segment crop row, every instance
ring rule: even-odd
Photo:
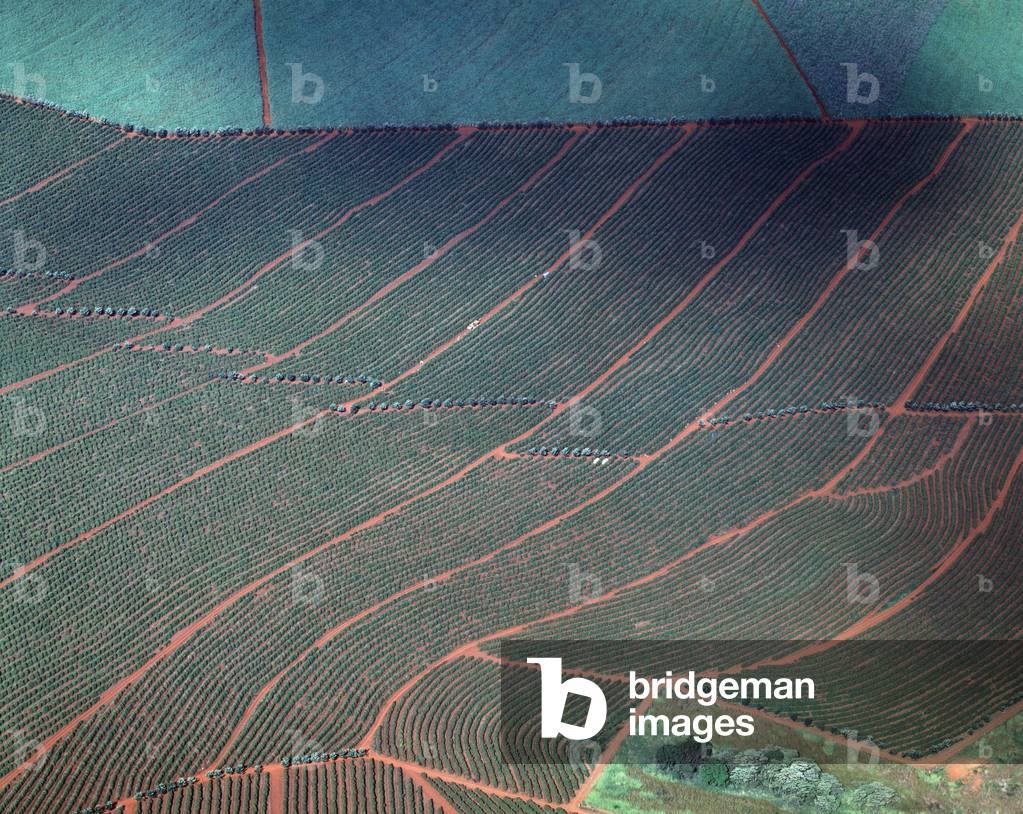
[[[151,410],[164,399],[181,395],[185,390],[205,384],[210,373],[224,363],[219,356],[198,354],[175,358],[170,353],[106,353],[80,366],[77,370],[40,381],[8,394],[0,400],[0,425],[11,430],[0,456],[0,483],[12,483],[4,469],[33,455],[50,450],[90,432],[108,432],[116,421],[126,421],[141,409]],[[148,415],[146,427],[166,418],[169,412]],[[122,449],[121,460],[128,461],[131,456]],[[238,359],[245,364],[255,360]]]
[[[543,278],[546,267],[537,263],[520,271],[520,283],[540,275],[542,280],[523,295],[516,305],[478,327],[435,363],[428,365],[402,385],[410,391],[456,382],[521,389],[541,387],[563,399],[602,373],[664,317],[711,270],[778,195],[808,166],[842,141],[848,130],[838,126],[791,131],[768,139],[759,128],[724,133],[696,130],[660,167],[615,216],[574,249],[575,254]],[[529,244],[550,245],[549,224],[541,219],[515,227],[514,237]],[[435,301],[443,291],[459,297],[453,276],[446,281],[408,294]],[[760,169],[753,175],[743,170],[751,161]],[[561,251],[571,245],[562,232]]]
[[[285,814],[304,814],[310,810],[326,814],[444,814],[444,809],[437,807],[419,784],[415,783],[400,768],[373,760],[362,760],[307,767],[293,767],[286,775]]]
[[[835,487],[840,494],[855,490],[888,487],[910,478],[934,465],[954,449],[957,438],[962,431],[965,419],[957,417],[902,415],[888,418],[881,437],[868,456],[864,459]]]
[[[431,779],[430,781],[460,814],[566,814],[564,809],[557,806],[542,804],[515,798],[489,795],[482,791],[464,786],[458,783]]]
[[[18,319],[0,317],[0,347],[10,349],[17,348],[18,352],[5,354],[0,386],[12,384],[46,369],[67,363],[110,346],[112,342],[124,339],[138,332],[140,327],[131,321],[106,321],[55,319]]]
[[[524,197],[516,191],[572,137],[570,133],[546,130],[522,134],[479,132],[465,137],[426,170],[380,199],[307,247],[283,274],[270,274],[258,287],[235,304],[210,315],[195,327],[208,342],[221,342],[227,339],[283,353],[329,326],[389,284],[424,263],[443,246],[486,216],[503,200]],[[318,368],[325,362],[333,367],[341,360],[314,360]],[[275,200],[283,193],[280,184],[274,188]],[[304,228],[303,236],[313,238],[315,233]],[[414,361],[409,350],[404,367]],[[415,325],[422,325],[421,315],[415,315]]]
[[[750,236],[745,244],[649,343],[638,349],[628,362],[579,404],[576,416],[568,415],[550,425],[532,443],[545,443],[570,433],[573,427],[599,424],[602,445],[650,448],[669,438],[680,424],[697,419],[714,402],[744,384],[810,308],[847,261],[845,229],[855,228],[863,235],[870,234],[899,197],[932,168],[940,152],[956,132],[956,127],[944,124],[913,126],[898,123],[868,124],[845,149],[818,166]],[[744,397],[729,405],[729,414],[754,413],[771,407],[810,404],[843,392],[832,385],[807,398],[789,398],[777,390],[758,403]],[[725,243],[717,245],[719,263],[732,246]],[[808,365],[796,374],[801,378],[816,366]]]
[[[132,178],[122,179],[108,175],[79,179],[79,191],[84,205],[116,209],[128,189],[134,199],[145,200],[145,188],[170,170],[155,160],[177,161],[176,151],[195,151],[197,160],[172,169],[182,175],[174,221],[168,217],[162,230],[134,228],[124,242],[111,236],[99,223],[90,240],[118,251],[106,261],[125,260],[121,264],[80,285],[57,302],[64,306],[98,301],[151,303],[164,312],[185,315],[231,292],[267,265],[340,218],[348,209],[382,193],[454,140],[450,131],[385,137],[379,134],[340,134],[326,142],[306,137],[250,140],[151,142],[135,139],[145,157]],[[317,255],[310,250],[279,261],[285,276],[294,276],[296,285]],[[49,241],[78,241],[68,228],[35,235],[27,224],[24,229],[49,248]],[[209,179],[230,180],[229,195]],[[167,211],[168,202],[155,198],[147,205]],[[83,270],[97,271],[105,264],[92,261]]]
[[[145,798],[138,804],[138,814],[265,814],[268,810],[270,779],[266,772],[228,777],[215,783],[204,783],[186,787],[170,794],[153,798]]]
[[[0,200],[16,195],[42,179],[84,160],[120,138],[120,134],[96,124],[78,121],[24,104],[2,99],[0,103]]]
[[[570,751],[568,741],[540,739],[537,720],[524,720],[524,712],[512,707],[512,698],[520,702],[533,697],[521,684],[535,679],[536,672],[519,668],[502,668],[494,662],[462,657],[440,666],[393,706],[382,723],[375,742],[378,749],[401,760],[552,802],[568,802],[585,778],[619,719],[611,720],[604,732],[576,754]],[[603,684],[611,709],[622,711],[624,686]],[[572,703],[565,708],[564,721],[580,724],[586,706]]]
[[[463,337],[444,354],[456,352],[465,342],[474,342],[481,317],[525,283],[539,284],[544,271],[569,249],[573,234],[579,239],[681,134],[678,130],[625,129],[582,133],[532,186],[511,196],[498,212],[496,196],[483,208],[446,227],[452,231],[476,229],[442,254],[444,234],[432,229],[419,239],[407,232],[404,241],[418,241],[406,246],[391,276],[410,271],[437,249],[434,259],[372,307],[358,314],[303,351],[303,358],[320,365],[355,364],[372,359],[375,371],[385,380],[405,369],[455,334]],[[423,201],[433,201],[442,188],[442,179],[418,190]],[[449,390],[461,380],[450,378],[436,382],[430,389]],[[512,154],[499,160],[521,170],[522,157]],[[463,382],[472,389],[499,386],[501,382]],[[361,240],[379,240],[379,236],[367,235]],[[278,297],[293,296],[282,291]],[[545,322],[544,332],[553,326]],[[529,387],[507,388],[524,391]]]
[[[776,639],[814,639],[833,635],[872,611],[896,600],[928,576],[936,563],[982,519],[1023,441],[1023,423],[1016,421],[970,433],[960,453],[927,478],[903,489],[841,500],[821,496],[796,503],[739,536],[710,549],[657,580],[627,592],[609,602],[533,629],[536,637],[616,640],[635,635],[633,625],[641,619],[643,638],[722,639],[743,630],[743,638]],[[863,464],[877,472],[892,451],[877,445]],[[684,620],[662,599],[669,595],[688,609]],[[592,664],[592,668],[615,673],[614,665]]]

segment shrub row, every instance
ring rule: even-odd
[[[33,272],[11,269],[0,269],[0,277],[14,277],[20,279],[35,277],[40,277],[70,281],[74,279],[74,275],[70,273],[57,271]]]
[[[346,748],[341,750],[328,753],[311,753],[303,755],[282,758],[282,765],[286,767],[297,765],[313,763],[323,763],[346,759],[354,759],[364,757],[369,751],[364,748]]]
[[[505,406],[533,406],[540,403],[537,399],[529,397],[502,397],[496,398],[448,399],[422,399],[417,402],[411,399],[389,403],[385,401],[370,401],[365,408],[371,411],[404,410],[414,410],[417,406],[423,409],[444,408],[484,407]],[[332,403],[327,405],[327,409],[340,413],[347,412],[344,404]],[[350,408],[352,414],[359,412],[361,405],[354,405]],[[551,401],[545,403],[551,410],[557,406],[557,402]]]
[[[942,402],[929,401],[925,402],[907,401],[905,406],[909,409],[930,412],[978,412],[982,411],[993,412],[1023,412],[1023,404],[1005,404],[1001,402],[956,401]]]
[[[181,777],[174,781],[167,783],[162,783],[152,789],[145,791],[137,791],[132,798],[138,801],[148,798],[152,799],[174,791],[178,789],[187,787],[197,782],[197,778],[193,775],[188,777]],[[113,805],[108,802],[108,806]]]

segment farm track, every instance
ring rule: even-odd
[[[124,143],[132,135],[126,134],[92,154],[44,178],[18,193],[0,201],[0,207],[13,203],[25,196],[39,191],[94,160]]]
[[[241,589],[204,616],[174,636],[170,645],[162,649],[134,675],[130,679],[134,680],[141,676],[154,663],[153,659],[160,660],[168,655],[180,646],[197,631],[212,621],[230,605],[248,593],[260,587],[276,575],[285,571],[332,544],[341,541],[336,538],[303,555],[294,562],[286,564],[270,574],[253,583]],[[562,520],[575,514],[610,494],[640,471],[679,443],[699,426],[696,422],[692,422],[646,461],[641,462],[621,479],[590,498],[533,530],[488,555],[487,560],[497,555],[501,550],[519,544],[541,532],[553,527]],[[820,307],[824,300],[824,294],[811,306],[810,312],[801,319],[779,344],[768,358],[745,384],[721,400],[709,411],[705,414],[707,418],[711,417],[741,392],[752,384],[781,351],[792,339],[809,319]],[[648,170],[629,187],[626,191],[598,221],[587,233],[586,237],[591,236],[610,216],[614,214],[635,191],[650,174],[674,152],[686,137],[691,133],[693,129],[687,129],[684,133],[682,138],[660,156]],[[938,173],[970,126],[966,123],[943,154],[934,170],[920,181],[903,196],[882,223],[882,227],[889,222],[897,210],[910,196],[918,191],[932,178]],[[343,538],[383,521],[386,517],[403,508],[410,503],[427,494],[421,493],[386,512],[376,516],[365,523],[346,532]],[[317,641],[324,644],[328,637],[332,637],[359,619],[364,618],[372,613],[384,604],[398,597],[397,594],[365,610],[356,617],[352,617],[340,626],[330,631]],[[443,484],[439,484],[427,492],[432,493],[450,482],[461,479],[484,460],[492,456],[489,454],[464,468],[450,478]],[[867,244],[865,244],[860,254],[850,260],[839,272],[825,291],[829,294],[837,284],[836,280],[852,269],[861,258]],[[399,695],[408,690],[403,689],[384,704],[374,725],[367,734],[366,740],[371,740],[383,716]],[[642,582],[648,582],[658,578],[679,563],[673,562],[653,573],[643,577]],[[723,541],[717,538],[712,538],[703,545],[685,555],[684,559],[688,559],[711,545],[716,545]],[[850,137],[843,142],[844,148],[848,146],[863,127],[851,127]],[[82,720],[90,717],[102,704],[80,715]],[[0,780],[0,788],[5,787],[14,778],[9,775]],[[509,444],[515,443],[519,439],[514,439],[500,446],[498,453],[505,451]],[[568,404],[563,403],[547,417],[543,421],[548,420]],[[555,267],[566,260],[570,254],[571,249],[557,260]],[[51,736],[53,744],[65,734],[63,730],[55,736]],[[420,586],[416,585],[404,590],[399,595],[404,595]],[[741,240],[748,241],[755,230],[747,232]],[[639,343],[649,342],[652,337],[648,333]],[[526,437],[535,431],[535,427],[519,437]],[[502,301],[502,305],[513,300],[518,294]],[[262,446],[269,442],[266,438],[256,444]],[[293,429],[287,428],[279,433],[288,434]],[[762,218],[756,222],[758,228],[766,218]],[[714,267],[708,274],[716,274],[718,268]],[[623,586],[610,593],[615,594],[625,588]],[[408,371],[397,378],[403,378],[411,373]],[[728,533],[732,536],[736,536],[742,531]],[[244,720],[237,727],[238,732],[244,724]],[[122,687],[120,682],[115,686],[119,691]],[[792,190],[787,190],[782,194],[787,196]],[[450,346],[451,340],[441,348]],[[131,681],[125,681],[122,686],[126,686]],[[104,697],[114,697],[104,693]],[[808,173],[798,177],[805,178]],[[259,697],[266,696],[264,691]],[[469,567],[469,564],[458,568]],[[568,610],[574,612],[578,608]],[[13,772],[19,772],[20,767]],[[533,625],[535,621],[527,624]],[[315,420],[317,416],[309,420]],[[565,614],[565,610],[560,613]]]
[[[245,281],[224,295],[178,321],[178,326],[190,324],[207,313],[226,304],[240,295],[261,278],[295,256],[299,256],[310,246],[338,229],[354,216],[363,210],[382,202],[426,172],[478,130],[467,127],[458,129],[458,135],[427,161],[385,190],[348,208],[343,215],[311,237],[304,240],[263,265]]]
[[[799,63],[794,53],[787,43],[782,34],[772,21],[759,0],[751,0],[752,4],[778,41],[780,46],[797,72],[800,78],[811,94],[823,121],[830,121],[831,117],[824,103],[815,87]]]
[[[493,453],[487,453],[443,481],[364,521],[338,537],[321,544],[242,587],[177,633],[136,670],[116,683],[99,697],[98,701],[44,740],[25,761],[0,778],[0,792],[29,769],[39,754],[44,754],[74,729],[112,701],[120,692],[143,676],[154,666],[167,658],[239,600],[257,590],[274,578],[357,532],[374,526],[411,504],[457,481],[493,457]],[[89,539],[117,522],[133,515],[147,506],[229,463],[256,451],[313,423],[330,412],[322,410],[303,420],[277,431],[207,465],[137,503],[110,519],[40,556],[0,583],[0,589],[44,564],[55,555]],[[587,233],[591,235],[623,206],[642,185],[681,145],[696,128],[690,126],[682,129],[681,137],[658,155],[647,169],[620,195]],[[413,174],[424,172],[447,152],[470,135],[475,129],[464,129],[459,136]],[[453,340],[449,340],[430,354],[429,359],[437,355],[460,338],[464,332],[460,332]],[[385,389],[419,369],[421,363],[384,385]],[[397,189],[393,188],[358,206],[370,205]],[[570,248],[550,268],[555,268],[572,256]],[[488,314],[495,314],[516,296],[504,300]],[[347,408],[373,397],[365,396],[346,403]],[[346,216],[326,230],[335,228],[355,211],[354,206]],[[555,408],[540,423],[547,421],[560,411]],[[502,446],[523,440],[525,433]],[[539,277],[522,287],[529,288]],[[301,244],[287,254],[301,249]],[[109,348],[92,355],[109,352]]]
[[[1009,243],[1015,241],[1018,235],[1021,223],[1018,221],[1003,244],[1002,250],[978,281],[974,286],[966,303],[957,316],[954,322],[942,337],[932,351],[924,365],[913,378],[907,386],[906,391],[903,395],[896,403],[895,407],[891,412],[892,415],[917,414],[915,411],[907,410],[904,405],[907,398],[913,394],[919,386],[926,374],[936,361],[942,349],[952,335],[958,330],[966,316],[967,313],[975,301],[980,292],[987,283],[995,266],[1003,259]],[[954,557],[944,565],[940,563],[936,568],[936,571],[915,590],[917,595],[924,590],[930,584],[948,570],[954,563],[970,543],[989,526],[994,513],[1000,509],[1004,503],[1005,495],[1020,466],[1023,465],[1023,449],[1017,456],[1012,466],[1009,477],[999,492],[997,500],[992,505],[981,524],[976,527],[971,532],[964,541],[957,545],[956,549],[951,552],[946,559],[954,553]],[[455,782],[467,786],[472,787],[489,794],[504,794],[507,796],[516,796],[491,787],[480,784],[473,784],[460,776],[448,775],[431,770],[427,770],[417,765],[404,763],[385,756],[374,753],[373,758],[390,764],[409,772],[414,772],[420,779],[432,777],[450,782]],[[791,342],[794,337],[802,329],[812,316],[820,307],[826,297],[834,290],[841,278],[843,276],[862,259],[862,252],[866,250],[863,248],[858,256],[850,261],[839,273],[832,281],[818,299],[811,307],[810,312],[802,318],[786,336],[782,344],[786,345]],[[289,434],[299,427],[304,426],[310,422],[315,420],[323,413],[320,413],[310,419],[292,427],[286,428],[264,438],[252,445],[243,448],[230,455],[223,458],[211,465],[215,468],[219,467],[246,454],[250,451],[254,451],[269,443],[280,438],[287,434]],[[946,149],[934,170],[914,186],[896,205],[896,209],[901,207],[904,202],[912,195],[914,194],[940,171],[958,144],[973,125],[974,124],[968,121],[964,124],[964,128],[959,132],[954,140]],[[829,480],[828,484],[820,490],[815,490],[812,494],[819,497],[822,492],[827,493],[831,496],[844,498],[848,497],[855,496],[856,492],[838,495],[834,494],[834,488],[841,479],[862,460],[881,434],[881,432],[876,432],[867,445],[867,449],[863,451],[848,465],[842,468],[839,473]],[[764,364],[756,370],[752,377],[737,390],[732,392],[729,396],[719,401],[717,405],[704,415],[709,416],[731,401],[736,396],[751,385],[755,379],[759,377],[769,364],[773,363],[782,349],[776,348],[768,357]],[[664,447],[653,453],[645,459],[639,459],[639,464],[635,471],[640,470],[654,461],[685,438],[689,434],[694,431],[694,423],[690,423]],[[140,668],[141,672],[137,671],[117,684],[101,696],[101,702],[91,709],[94,711],[107,703],[130,683],[140,677],[143,672],[153,665],[148,662]],[[566,516],[570,516],[593,502],[602,498],[616,489],[620,483],[607,488],[599,496],[595,496],[574,509],[555,520],[540,527],[536,530],[529,532],[527,536],[531,536],[536,533],[540,533],[540,530],[551,527]],[[930,468],[935,471],[946,463],[948,459],[952,458],[957,450],[961,447],[970,426],[972,426],[973,422],[967,421],[957,437],[953,450],[945,454],[940,461]],[[622,357],[614,364],[613,368],[605,372],[601,377],[601,381],[605,381],[609,377],[617,370],[621,368],[642,345],[635,345],[627,351],[627,357]],[[669,316],[651,330],[653,334],[650,332],[641,339],[639,343],[646,344],[658,332],[663,328],[665,324],[684,308],[684,305],[678,305],[673,310]],[[185,640],[179,640],[179,636],[186,632],[186,639],[190,637],[201,628],[189,626],[171,638],[171,643],[166,647],[176,649],[182,645]],[[616,594],[628,587],[634,587],[649,581],[666,572],[665,569],[659,569],[658,571],[644,576],[641,580],[631,583],[627,586],[622,586],[604,596],[610,596],[610,594]],[[417,500],[428,493],[431,494],[444,486],[454,482],[450,477],[444,484],[440,484],[425,493],[413,497],[387,512],[386,517],[395,512],[400,510],[410,502]],[[200,477],[208,471],[213,471],[205,466],[191,475],[168,488],[174,490],[190,482],[196,478]],[[481,461],[491,457],[506,457],[512,454],[507,452],[506,447],[515,441],[511,441],[504,444],[484,457]],[[704,550],[711,545],[716,545],[727,540],[719,540],[716,542],[712,542],[715,538],[711,537],[704,544],[697,549],[687,553],[686,559],[696,555],[700,551]],[[727,536],[728,539],[732,539],[750,530],[755,527],[752,523],[738,530],[731,531],[721,536]],[[757,221],[753,227],[743,236],[742,240],[747,241],[767,217],[767,214],[763,214]],[[91,536],[111,524],[127,515],[123,514],[116,517],[99,526],[87,533]],[[737,246],[729,255],[727,259],[723,259],[712,271],[707,274],[716,274],[719,269],[738,252],[741,247]],[[599,601],[604,601],[604,597],[598,597],[566,611],[573,613],[582,608]],[[870,238],[872,239],[888,224],[895,213],[893,209]],[[121,418],[93,430],[79,438],[87,437],[103,430],[117,423]],[[265,584],[265,581],[284,571],[282,569],[293,567],[290,564],[276,570],[259,581],[259,585]],[[599,382],[592,382],[587,387],[584,392],[573,397],[576,401],[586,393],[591,392],[595,387],[599,385]],[[474,463],[465,468],[451,478],[459,479],[465,476],[471,468],[475,468],[476,464]],[[549,617],[545,617],[545,620],[534,620],[509,630],[513,632],[517,629],[523,629],[538,623],[538,621],[546,621]],[[72,439],[44,453],[38,453],[37,455],[45,455],[58,449],[63,448],[79,439]],[[205,386],[206,383],[170,397],[164,400],[161,404],[179,397],[200,387]],[[0,780],[0,789],[9,784],[14,778],[10,774]],[[38,459],[36,455],[32,457],[24,461],[11,465],[7,468],[0,471],[1,473],[11,468],[30,462],[34,459]],[[166,490],[142,502],[146,505],[164,495],[169,494]],[[166,658],[172,651],[164,653],[165,648],[160,648],[153,658]],[[552,805],[548,801],[522,796],[519,799],[528,799],[533,802],[541,803],[547,805]],[[560,804],[562,808],[566,808],[569,810],[575,810],[575,806],[577,806],[582,799],[580,796],[579,801],[574,800],[571,806]],[[329,541],[308,554],[308,556],[312,556],[314,552],[318,552],[334,541]],[[595,771],[585,783],[591,784],[595,781],[599,773]],[[418,365],[417,367],[400,375],[396,382],[418,369]],[[891,606],[892,613],[897,612],[896,608],[900,609],[909,603],[899,603],[898,606]],[[765,515],[763,515],[754,522],[758,525],[770,518]],[[702,279],[696,284],[702,289],[709,281],[709,279]],[[478,648],[479,642],[487,640],[493,637],[494,634],[471,644],[471,646]],[[59,551],[63,550],[63,546],[43,556],[47,559],[51,556]],[[592,228],[588,235],[592,234],[604,222],[605,218]],[[555,266],[560,265],[569,254],[568,252],[556,261]],[[358,618],[363,618],[373,612],[372,608],[361,613]],[[451,654],[446,659],[458,652],[463,655],[471,655],[468,651],[462,654],[463,647]],[[71,725],[69,725],[56,734],[63,736],[60,734],[70,731]],[[365,400],[370,397],[361,397],[348,404],[354,404]],[[687,302],[691,301],[695,294],[693,291],[685,297]],[[634,186],[629,188],[633,191],[641,185],[641,181],[638,179]],[[61,738],[56,736],[51,736],[55,740],[48,739],[46,743],[54,743]],[[926,474],[919,474],[911,479],[914,481],[927,476]],[[357,527],[346,534],[353,534],[362,529],[362,527]],[[136,412],[142,412],[159,405],[154,404]],[[212,621],[212,618],[202,617],[197,623],[207,619],[206,624]],[[770,516],[774,516],[786,507],[781,508],[783,509],[773,510]],[[853,127],[850,140],[859,132]],[[512,298],[504,300],[500,305],[499,308],[510,302]],[[11,578],[0,583],[0,587],[2,587],[10,582],[12,578]],[[449,347],[454,342],[450,341],[441,346],[441,348]],[[665,568],[673,567],[683,560],[676,560],[674,564],[670,564]],[[325,644],[326,640],[322,637],[316,641],[318,646],[321,642]],[[367,735],[367,739],[377,730],[375,725],[372,731]],[[870,625],[871,627],[884,619],[879,618]],[[86,358],[92,358],[106,351],[101,351]],[[276,809],[283,811],[283,802],[278,802],[280,808]],[[273,783],[271,783],[271,800],[273,800]],[[234,601],[241,597],[238,593],[231,596],[235,597]],[[624,478],[622,482],[632,477],[631,473]],[[224,749],[221,754],[222,757],[229,745],[225,745]],[[502,631],[500,635],[511,635],[506,631]],[[7,388],[0,389],[0,393],[7,392]],[[352,617],[349,623],[354,623],[356,617]],[[389,708],[390,704],[385,704],[384,711]],[[404,591],[398,594],[393,597],[395,598],[400,595],[404,595]],[[452,808],[451,804],[445,801],[448,808]],[[280,783],[278,783],[278,795],[280,795]],[[809,176],[809,170],[805,170],[804,174]],[[137,505],[140,510],[143,506],[141,503]],[[866,620],[862,620],[858,625],[864,624]],[[272,802],[271,804],[271,811],[275,810]],[[274,769],[274,766],[268,766],[267,769]],[[67,365],[59,367],[66,370]],[[532,428],[528,431],[531,433],[536,429]],[[819,163],[825,159],[820,159],[815,163]],[[656,167],[650,169],[650,175]],[[432,358],[436,351],[427,358]],[[385,516],[378,516],[382,521]],[[275,767],[280,769],[283,773],[283,767]],[[559,405],[558,411],[560,411],[562,405]],[[932,415],[929,413],[920,413],[926,415]],[[76,538],[78,542],[84,539]],[[563,615],[569,615],[564,610]],[[360,308],[366,306],[365,302]],[[897,486],[886,488],[899,488]],[[217,616],[221,611],[227,607],[217,612]],[[848,635],[856,635],[854,632]],[[285,672],[290,668],[289,664],[289,668],[285,668]],[[544,421],[549,420],[547,416]],[[257,585],[254,582],[250,585]],[[773,204],[773,208],[778,208]],[[858,626],[853,626],[850,630]],[[512,297],[518,296],[518,293]],[[302,559],[306,558],[305,554]],[[326,635],[330,634],[329,630]],[[780,201],[776,202],[780,205]],[[38,376],[44,374],[36,374]],[[569,403],[573,403],[571,399]],[[609,754],[613,754],[613,750]],[[378,606],[373,607],[378,609]],[[382,719],[382,714],[380,720]]]
[[[622,593],[660,579],[682,564],[711,548],[733,540],[758,527],[791,506],[810,498],[831,495],[839,482],[865,457],[881,435],[880,431],[874,433],[860,452],[821,487],[807,492],[785,505],[765,512],[746,525],[708,538],[705,542],[656,570],[613,589],[600,596],[561,610],[540,619],[513,626],[457,649],[435,662],[396,690],[385,702],[361,744],[372,743],[388,711],[428,673],[483,642],[506,636],[516,635],[537,624],[564,618],[592,605],[609,601]],[[612,493],[699,428],[699,421],[710,419],[756,381],[793,340],[820,308],[842,279],[859,263],[870,244],[864,243],[856,255],[848,260],[806,312],[776,345],[764,361],[745,382],[719,401],[698,420],[690,423],[667,443],[640,462],[621,478],[586,500],[511,542],[517,544],[556,525]],[[875,240],[903,206],[941,171],[956,148],[976,122],[966,122],[938,159],[934,169],[922,178],[900,198],[875,230],[870,239]],[[971,297],[959,315],[963,318],[976,297]],[[900,399],[900,404],[914,392],[908,388]],[[916,376],[909,385],[915,388]],[[1023,462],[1023,449],[1018,461]],[[943,345],[948,336],[938,343]]]
[[[261,0],[253,0],[254,22],[254,31],[260,82],[262,117],[263,127],[272,127],[272,121],[269,94],[267,60],[264,45],[263,24],[262,17]]]
[[[167,239],[193,225],[203,216],[242,189],[277,169],[292,159],[311,153],[331,140],[335,136],[331,134],[291,154],[284,156],[242,179],[212,201],[168,230],[157,236],[132,253],[120,258],[97,270],[76,278],[59,290],[33,303],[18,307],[19,313],[28,314],[36,308],[71,293],[81,285],[127,263],[144,256]]]

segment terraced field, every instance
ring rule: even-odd
[[[1,139],[26,159],[0,168],[0,296],[0,506],[0,812],[167,814],[352,812],[578,814],[620,740],[603,738],[595,759],[569,765],[503,763],[496,731],[499,644],[508,638],[746,639],[757,656],[801,658],[760,640],[1018,639],[1023,448],[1020,346],[1023,124],[979,118],[342,130],[156,137],[0,98]],[[955,757],[1020,707],[997,693],[936,720],[940,734],[822,705],[807,728],[869,730],[893,757]],[[886,699],[907,714],[938,705],[949,685],[926,677]],[[876,594],[850,601],[848,563],[877,579]],[[613,673],[612,651],[603,662],[576,666]]]

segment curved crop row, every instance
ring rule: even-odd
[[[599,445],[646,449],[655,447],[671,436],[676,427],[699,416],[712,403],[748,380],[781,340],[811,308],[848,262],[843,229],[856,229],[867,237],[908,190],[931,170],[942,150],[962,126],[942,123],[917,126],[897,123],[868,123],[847,148],[816,169],[768,219],[735,256],[723,266],[697,297],[623,367],[579,404],[581,413],[600,417]],[[841,397],[841,389],[829,387],[808,398],[791,398],[775,389],[767,399],[753,400],[745,396],[731,406],[733,415]],[[567,416],[533,440],[546,444],[571,432],[572,416]],[[872,395],[866,392],[849,395],[864,397]]]

